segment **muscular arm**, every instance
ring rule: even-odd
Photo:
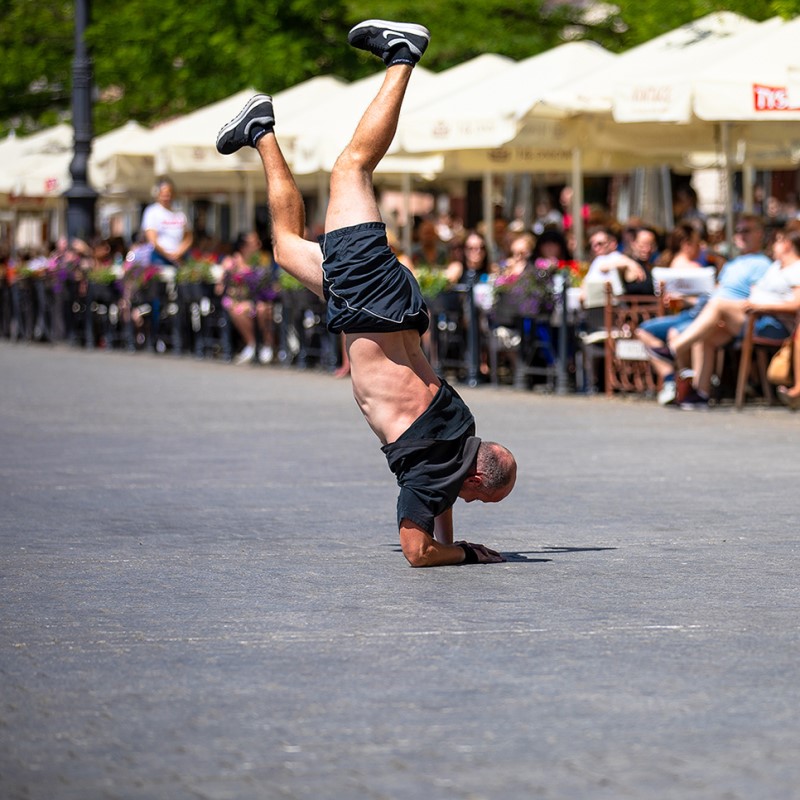
[[[465,554],[462,548],[456,545],[439,542],[417,525],[405,518],[400,525],[400,542],[403,553],[411,566],[418,567],[451,565],[460,564],[465,560]]]
[[[434,538],[441,543],[449,545],[453,545],[453,514],[452,507],[451,507],[435,518]]]
[[[421,528],[407,519],[403,519],[400,529],[400,540],[403,553],[411,566],[416,567],[426,567],[463,564],[466,557],[463,549],[457,544],[444,543],[437,540]],[[479,563],[496,563],[506,561],[502,555],[482,545],[471,544]],[[440,517],[449,514],[450,535],[452,538],[452,509]]]

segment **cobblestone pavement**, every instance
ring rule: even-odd
[[[658,408],[653,402],[550,396],[485,387],[461,390],[477,415],[479,435],[509,444],[519,458],[520,476],[515,492],[500,506],[457,505],[456,533],[507,552],[506,564],[413,571],[399,553],[394,518],[396,490],[375,439],[360,418],[347,382],[314,372],[229,366],[186,359],[0,344],[0,680],[0,796],[6,800],[90,800],[97,798],[364,800],[583,798],[800,798],[800,593],[798,579],[800,417],[780,408],[688,414]]]

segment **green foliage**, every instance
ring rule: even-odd
[[[176,275],[176,283],[180,284],[213,283],[212,263],[204,260],[188,260],[178,268]]]
[[[131,117],[146,123],[177,116],[250,86],[273,93],[318,74],[351,72],[357,64],[355,54],[333,44],[342,34],[336,21],[345,16],[342,0],[314,2],[307,0],[267,0],[257,3],[247,0],[233,0],[227,3],[202,1],[193,4],[148,0],[120,5],[104,0],[95,4],[94,20],[88,35],[95,58],[95,80],[106,100],[96,107],[98,131],[118,126]]]
[[[118,279],[118,275],[113,269],[104,267],[97,267],[88,271],[87,277],[90,283],[108,286],[113,284]]]
[[[291,292],[305,290],[305,285],[293,276],[283,270],[280,270],[278,278],[278,284],[281,290]]]
[[[449,282],[443,270],[422,265],[415,268],[415,276],[423,296],[428,299],[432,299],[448,288]]]
[[[273,93],[319,74],[334,74],[351,81],[379,69],[375,58],[345,46],[345,33],[352,24],[369,17],[420,20],[432,30],[433,36],[424,64],[437,72],[484,52],[493,52],[520,59],[539,53],[569,38],[592,39],[617,53],[713,11],[730,10],[761,20],[778,14],[788,18],[800,14],[800,0],[674,0],[666,5],[658,0],[621,0],[606,17],[594,16],[589,24],[576,4],[549,0],[447,0],[434,4],[417,0],[384,0],[379,10],[368,0],[199,0],[191,4],[174,0],[132,0],[128,3],[94,0],[87,40],[91,48],[98,99],[94,108],[95,133],[101,133],[132,119],[148,124],[179,115],[250,86]],[[0,136],[14,127],[23,133],[69,118],[73,46],[73,3],[69,0],[0,0],[0,50],[4,57],[0,75]]]
[[[0,5],[0,49],[3,65],[0,71],[0,120],[12,119],[24,129],[57,123],[57,110],[69,108],[70,92],[69,66],[74,46],[73,21],[73,3],[68,1],[46,0],[1,0]],[[0,123],[0,133],[5,133],[10,126]]]

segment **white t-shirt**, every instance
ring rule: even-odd
[[[169,253],[176,251],[181,243],[188,225],[187,218],[183,212],[168,209],[158,203],[154,203],[146,207],[142,219],[142,231],[156,230],[156,240],[159,247]]]
[[[584,280],[584,287],[586,299],[584,304],[586,308],[605,306],[605,284],[610,281],[613,295],[618,296],[624,294],[624,289],[617,265],[620,257],[620,252],[613,252],[608,254],[597,256],[591,263]]]
[[[769,268],[760,280],[753,285],[749,298],[753,303],[762,304],[775,304],[791,302],[794,298],[794,288],[800,285],[800,260],[782,269],[780,263],[775,261]]]

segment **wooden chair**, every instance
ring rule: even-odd
[[[755,331],[755,324],[758,317],[763,315],[757,312],[748,313],[741,345],[735,397],[735,408],[740,411],[744,406],[746,390],[750,381],[753,367],[753,358],[755,354],[755,364],[762,394],[767,403],[771,405],[775,402],[775,395],[767,376],[767,369],[770,357],[777,351],[784,342],[784,338],[778,339],[756,336]]]
[[[636,328],[642,321],[664,315],[663,296],[631,295],[614,296],[609,283],[606,287],[605,322],[605,394],[610,397],[616,392],[654,393],[657,389],[657,380],[644,346],[634,335]]]

